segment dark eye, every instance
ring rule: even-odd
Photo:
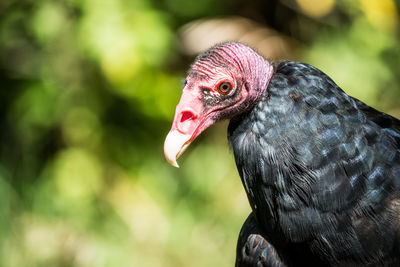
[[[218,92],[221,94],[225,95],[229,93],[232,89],[233,87],[231,83],[226,81],[223,82],[218,85]]]

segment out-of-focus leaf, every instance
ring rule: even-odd
[[[313,64],[326,72],[348,93],[395,115],[399,113],[400,56],[399,41],[395,34],[399,27],[398,10],[393,0],[332,1],[290,0],[253,1],[235,0],[231,1],[135,0],[67,0],[61,1],[39,0],[2,0],[0,6],[0,266],[164,266],[233,266],[237,236],[250,208],[226,140],[227,122],[211,127],[195,141],[180,159],[181,169],[171,168],[163,156],[163,141],[169,129],[182,87],[181,81],[195,55],[217,42],[239,40],[250,44],[270,59],[294,59]]]

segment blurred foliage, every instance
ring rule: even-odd
[[[347,92],[378,108],[396,116],[400,115],[400,83],[399,8],[393,0],[323,0],[220,1],[202,0],[195,2],[179,0],[81,0],[3,0],[0,4],[0,216],[0,266],[233,266],[237,235],[243,222],[250,210],[226,141],[226,122],[213,127],[195,142],[181,159],[181,169],[174,169],[165,162],[162,151],[163,140],[169,129],[175,107],[180,95],[181,81],[192,58],[180,54],[179,41],[175,33],[180,27],[194,19],[230,15],[240,15],[268,25],[304,44],[292,58],[313,64],[326,72]]]

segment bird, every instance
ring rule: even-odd
[[[235,267],[266,266],[400,266],[400,121],[348,95],[324,72],[308,64],[286,60],[270,62],[247,45],[237,42],[228,42],[213,46],[198,56],[188,71],[181,97],[176,109],[171,128],[164,141],[164,154],[169,163],[178,168],[177,160],[195,139],[206,129],[217,122],[228,119],[228,142],[232,150],[238,172],[252,210],[239,232]]]

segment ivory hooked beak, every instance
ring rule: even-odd
[[[177,163],[177,159],[183,154],[186,149],[190,144],[191,135],[187,135],[183,134],[176,130],[171,130],[168,134],[165,140],[164,145],[164,154],[168,162],[173,166],[179,168],[179,166]]]

